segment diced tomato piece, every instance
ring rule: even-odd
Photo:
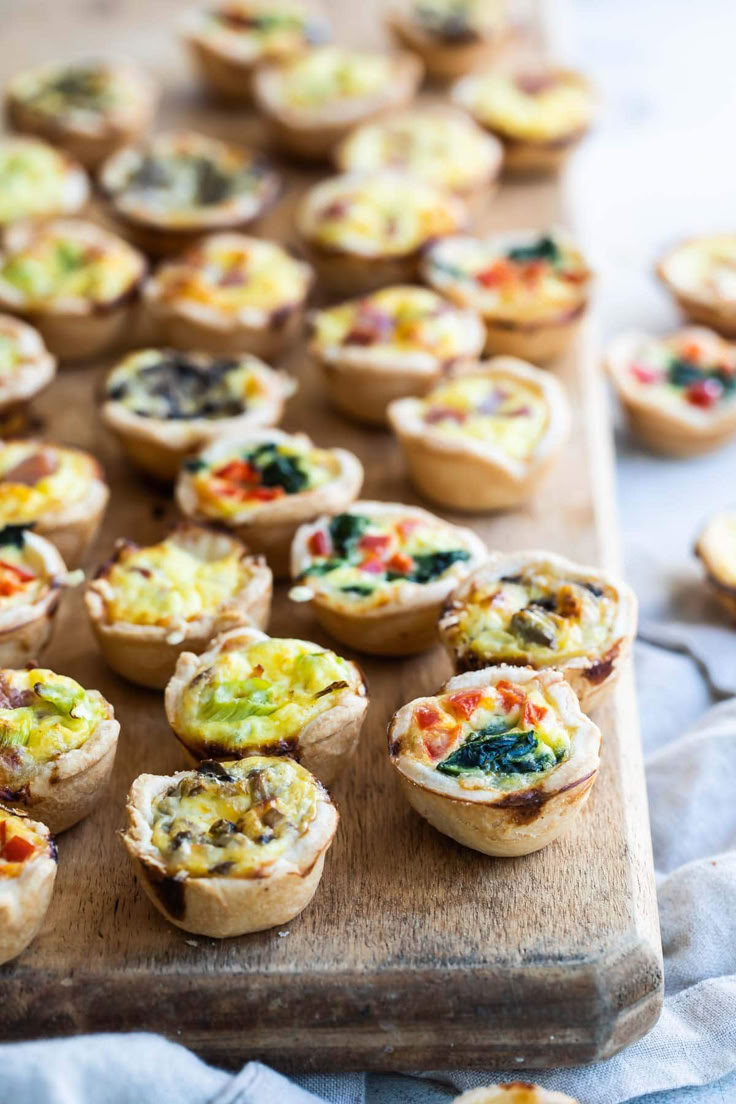
[[[259,479],[259,475],[256,469],[251,466],[248,462],[236,459],[229,462],[213,472],[215,477],[242,484],[258,483]]]
[[[402,552],[397,552],[389,559],[386,565],[389,570],[401,574],[408,574],[412,569],[414,565],[414,560],[408,555]]]
[[[638,363],[633,363],[630,369],[631,373],[637,381],[643,384],[651,384],[662,378],[662,372],[658,369]]]
[[[477,283],[486,288],[491,288],[496,287],[510,279],[514,274],[514,266],[509,262],[505,260],[499,260],[486,269],[476,274],[475,278]]]
[[[723,386],[717,379],[707,378],[693,383],[686,389],[686,398],[688,402],[695,406],[707,409],[716,404],[722,396],[723,392]]]
[[[429,757],[434,760],[438,760],[444,756],[454,741],[457,731],[457,727],[449,729],[446,728],[428,731],[423,738],[424,747]]]
[[[366,534],[361,537],[358,545],[360,549],[380,554],[387,550],[391,542],[391,536],[387,534]]]
[[[270,501],[283,496],[285,492],[283,488],[278,486],[270,487],[261,487],[257,486],[255,487],[243,488],[243,497],[265,502]]]
[[[539,723],[546,714],[547,710],[545,706],[533,703],[527,700],[524,706],[522,721],[525,726],[533,726]]]
[[[447,696],[447,701],[453,713],[457,716],[467,720],[477,708],[483,695],[481,690],[469,690],[465,691],[458,691]]]
[[[19,836],[14,836],[4,842],[2,854],[4,859],[9,862],[23,862],[32,855],[35,849],[34,845],[30,842]]]
[[[359,565],[361,570],[373,574],[380,574],[384,572],[385,566],[382,560],[374,556],[369,555]]]
[[[496,688],[501,698],[504,709],[508,712],[514,708],[523,704],[525,700],[525,694],[521,688],[512,684],[507,680],[502,680],[497,683]]]
[[[442,714],[435,705],[422,703],[416,709],[414,715],[416,721],[420,728],[424,730],[431,728],[441,720]]]
[[[320,529],[312,533],[308,541],[308,549],[311,555],[323,557],[329,555],[330,545],[328,537],[324,530]]]

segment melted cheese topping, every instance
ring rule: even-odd
[[[275,76],[275,93],[279,101],[291,110],[312,114],[336,104],[383,96],[395,78],[394,64],[388,55],[372,52],[352,50],[343,47],[327,45],[309,50],[284,64]]]
[[[309,45],[329,38],[329,29],[326,23],[300,5],[282,2],[272,3],[267,0],[231,0],[200,10],[191,20],[188,28],[195,37],[207,43],[211,47],[248,63],[258,60],[277,61],[299,52]]]
[[[697,238],[683,244],[666,257],[662,265],[664,277],[680,292],[707,301],[717,299],[736,305],[736,234],[722,234]]]
[[[37,569],[31,565],[25,546],[25,531],[11,526],[0,530],[0,613],[10,609],[33,604],[48,590],[48,579],[37,573]]]
[[[219,652],[212,663],[185,687],[177,704],[176,733],[187,745],[211,756],[245,756],[264,749],[276,754],[293,753],[298,747],[299,735],[305,726],[332,708],[346,687],[356,688],[359,681],[355,668],[334,653],[309,642],[299,640],[266,638],[241,648],[233,647]]]
[[[736,401],[736,345],[724,340],[714,333],[702,330],[697,337],[687,332],[664,338],[648,337],[641,342],[627,368],[627,383],[642,396],[655,396],[660,405],[673,410],[682,409],[683,405],[692,410],[713,411]]]
[[[86,690],[74,680],[45,669],[4,670],[0,675],[0,769],[4,760],[9,762],[14,772],[33,764],[46,763],[69,751],[81,748],[110,714],[110,708],[97,690]]]
[[[335,249],[364,256],[392,256],[412,253],[433,238],[444,236],[458,229],[464,217],[462,209],[429,184],[401,174],[382,173],[367,176],[347,175],[329,179],[317,185],[308,193],[303,210],[307,213],[307,235],[312,242],[326,249]]]
[[[248,877],[257,876],[287,853],[289,849],[309,828],[315,817],[323,792],[314,777],[292,760],[252,756],[242,761],[203,765],[199,771],[190,772],[153,800],[151,813],[152,841],[170,875]]]
[[[736,513],[725,512],[713,518],[706,527],[698,542],[698,550],[704,559],[709,572],[717,583],[730,588],[736,588]]]
[[[0,885],[3,879],[11,879],[19,876],[27,863],[41,853],[50,851],[50,841],[29,825],[26,818],[14,814],[0,806]]]
[[[411,0],[410,17],[423,31],[443,40],[449,44],[462,45],[479,37],[490,35],[500,30],[505,21],[505,0]]]
[[[426,275],[432,286],[455,301],[478,310],[485,318],[525,324],[554,320],[562,321],[576,312],[585,301],[589,273],[582,254],[559,232],[540,235],[521,232],[515,241],[508,235],[477,238],[466,236],[453,236],[432,246],[425,262]]]
[[[0,225],[42,216],[52,216],[81,205],[85,197],[85,186],[77,204],[70,204],[70,163],[63,153],[40,141],[24,138],[6,138],[0,142]],[[75,186],[74,191],[80,190]]]
[[[10,441],[0,444],[0,525],[17,524],[29,524],[46,514],[64,510],[87,497],[92,481],[99,479],[99,469],[95,460],[86,453],[31,441]]]
[[[545,73],[513,76],[494,69],[464,79],[457,89],[457,101],[482,124],[515,140],[530,142],[553,143],[566,140],[586,129],[590,123],[593,111],[593,99],[590,91],[580,78],[560,71]]]
[[[9,95],[51,120],[60,120],[65,123],[84,128],[97,126],[129,104],[131,94],[130,81],[121,77],[115,68],[101,63],[83,62],[72,66],[62,65],[47,66],[22,73],[14,78],[9,87]]]

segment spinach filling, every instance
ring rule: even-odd
[[[280,453],[276,444],[272,442],[266,442],[244,456],[245,460],[259,473],[259,482],[264,487],[281,487],[288,494],[298,493],[306,487],[309,481],[308,473],[303,469],[300,457]]]
[[[507,251],[507,259],[519,263],[527,263],[539,260],[547,261],[551,264],[558,265],[561,261],[562,257],[558,246],[552,237],[548,235],[543,235],[537,241],[524,246],[513,247]]]
[[[736,390],[736,373],[730,373],[718,367],[708,368],[701,367],[685,358],[679,357],[672,357],[667,368],[667,379],[670,384],[678,388],[685,389],[704,380],[713,380],[720,384],[725,394],[733,394]]]
[[[224,172],[215,161],[208,157],[182,154],[169,157],[146,154],[139,165],[126,181],[125,188],[135,190],[166,194],[175,192],[177,176],[186,171],[190,177],[190,193],[186,200],[190,205],[208,206],[220,203],[236,195],[252,191],[256,177],[262,174],[262,168],[248,166],[237,172]]]
[[[187,354],[171,351],[164,354],[161,359],[140,369],[137,376],[139,385],[143,385],[150,399],[150,406],[132,405],[132,412],[141,417],[160,417],[171,420],[205,417],[216,419],[234,417],[243,413],[246,404],[243,398],[233,394],[228,385],[228,375],[240,367],[241,361],[229,358],[217,358],[210,361],[198,360]],[[124,380],[109,387],[107,393],[108,400],[125,402],[130,395],[134,396],[136,389],[133,380]]]
[[[0,529],[0,547],[5,547],[9,546],[14,547],[20,550],[25,546],[25,532],[32,526],[21,524],[9,524]]]
[[[472,42],[479,38],[478,32],[472,25],[467,5],[463,0],[457,0],[450,11],[444,12],[438,10],[430,4],[418,4],[415,10],[416,19],[425,29],[429,33],[448,42],[455,43]]]
[[[436,769],[442,773],[453,776],[467,773],[508,775],[538,773],[553,767],[563,757],[547,750],[539,753],[539,739],[533,730],[524,732],[512,731],[513,726],[500,719],[470,735],[463,745],[437,765]]]

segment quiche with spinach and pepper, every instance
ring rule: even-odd
[[[506,508],[532,497],[561,450],[570,430],[569,402],[561,383],[549,373],[510,357],[496,357],[471,371],[440,385],[423,398],[400,399],[390,404],[387,417],[402,447],[411,477],[423,496],[448,508],[479,512]]]
[[[400,44],[415,52],[422,60],[430,77],[441,80],[455,79],[473,70],[485,61],[489,61],[508,40],[508,27],[505,0],[407,0],[388,14],[388,26]]]
[[[63,360],[91,357],[106,351],[119,342],[131,325],[134,303],[145,273],[146,263],[142,255],[119,237],[90,222],[67,219],[60,219],[35,226],[21,223],[7,231],[0,254],[0,307],[22,316],[37,328],[51,353]]]
[[[36,937],[45,917],[52,897],[57,867],[57,854],[55,844],[46,826],[0,804],[0,965],[16,958]]]
[[[393,503],[360,500],[343,513],[321,518],[298,529],[292,549],[292,575],[296,584],[290,595],[297,601],[310,601],[323,628],[340,641],[362,652],[387,655],[413,654],[431,646],[437,639],[437,623],[442,605],[452,591],[488,554],[484,543],[472,531],[452,525],[422,509]]]
[[[32,327],[9,315],[0,314],[0,414],[9,414],[20,409],[51,382],[56,373],[56,360],[48,351],[39,333]]]
[[[155,106],[156,92],[150,78],[140,70],[129,65],[99,61],[81,61],[71,64],[51,64],[21,72],[11,79],[6,91],[6,111],[10,122],[16,130],[40,136],[61,147],[87,167],[93,168],[122,145],[133,140],[149,126]]]
[[[591,274],[580,252],[566,233],[557,229],[546,232],[517,230],[485,237],[452,236],[430,247],[422,263],[422,277],[438,292],[461,306],[477,311],[486,324],[486,352],[519,356],[534,362],[545,362],[563,353],[577,332],[580,320],[587,306]]]
[[[321,281],[330,290],[342,295],[359,294],[395,283],[409,283],[417,279],[421,253],[431,241],[461,231],[467,220],[467,211],[461,201],[406,173],[384,171],[370,174],[345,174],[323,180],[308,191],[297,212],[297,229]]]
[[[368,704],[367,691],[358,666],[321,646],[304,640],[272,638],[252,627],[234,629],[216,638],[202,655],[182,653],[165,694],[166,716],[177,737],[196,759],[237,759],[254,755],[289,756],[314,773],[325,785],[330,785],[356,749]]]
[[[82,450],[62,447],[34,440],[8,440],[0,443],[0,526],[27,526],[48,539],[57,547],[67,565],[75,568],[97,533],[109,496],[109,491],[97,460]]]
[[[483,323],[473,311],[457,307],[429,289],[407,285],[399,285],[379,290],[370,295],[315,312],[311,319],[312,338],[309,348],[310,355],[321,367],[330,398],[342,412],[362,422],[385,425],[387,407],[394,399],[424,394],[447,373],[459,371],[474,363],[481,354],[485,338]]]
[[[388,733],[389,756],[407,801],[435,828],[467,847],[492,855],[507,856],[525,855],[543,848],[567,830],[587,800],[598,770],[601,735],[596,725],[582,713],[575,693],[559,671],[501,665],[453,677],[436,697],[419,698],[402,707],[392,719]]]
[[[144,302],[163,340],[182,349],[200,349],[223,355],[250,352],[268,360],[280,355],[301,330],[304,306],[313,281],[311,266],[294,258],[278,244],[236,233],[222,233],[206,236],[182,256],[159,267],[144,287]]]
[[[156,134],[140,145],[123,147],[102,165],[99,181],[113,213],[125,228],[125,232],[146,252],[158,255],[181,251],[207,231],[241,229],[258,219],[275,199],[280,189],[280,178],[260,153],[191,131]]]
[[[288,923],[309,904],[321,879],[325,856],[338,826],[338,813],[322,785],[303,767],[288,758],[253,756],[242,761],[202,763],[197,769],[169,776],[141,775],[134,781],[127,799],[127,828],[122,838],[140,883],[156,908],[172,923],[187,931],[216,938],[241,935]]]
[[[17,222],[77,214],[89,200],[90,187],[87,176],[83,169],[67,155],[44,142],[33,138],[13,136],[0,139],[0,227],[5,227]]]
[[[578,1101],[562,1093],[545,1089],[540,1086],[525,1082],[513,1082],[504,1084],[493,1085],[472,1089],[455,1098],[452,1104],[578,1104]]]
[[[630,652],[637,625],[637,599],[629,585],[599,569],[578,565],[560,556],[542,550],[509,554],[495,553],[459,586],[447,603],[439,627],[441,638],[458,670],[465,671],[501,664],[527,666],[540,670],[552,667],[560,670],[575,691],[583,709],[591,709],[613,687]]]
[[[64,831],[88,815],[98,800],[112,770],[120,727],[114,716],[113,708],[98,691],[85,689],[73,679],[45,669],[30,668],[0,670],[0,800],[13,810],[18,809],[40,819],[55,833]]]
[[[72,581],[62,558],[54,545],[22,525],[10,524],[0,528],[0,667],[21,667],[39,656],[49,640],[63,587]]]
[[[253,557],[240,541],[226,533],[184,522],[160,542],[144,548],[129,540],[119,540],[111,558],[96,572],[85,594],[87,610],[101,652],[110,666],[125,678],[142,685],[163,689],[173,674],[179,655],[184,651],[201,653],[214,635],[247,623],[263,629],[269,619],[272,588],[272,573],[259,557]]]
[[[721,233],[696,237],[683,242],[671,249],[659,262],[656,270],[660,279],[685,315],[694,322],[710,327],[727,337],[736,338],[736,233]]]
[[[363,482],[363,469],[357,458],[347,450],[317,448],[305,434],[287,434],[277,430],[262,430],[218,440],[184,463],[176,487],[177,502],[183,513],[194,520],[224,524],[244,540],[251,550],[265,554],[276,577],[288,577],[291,542],[299,525],[323,513],[343,510],[357,497]]]
[[[690,327],[661,337],[640,333],[622,334],[611,344],[607,358],[607,368],[634,432],[653,450],[674,456],[689,456],[720,447],[736,435],[736,345],[725,340],[711,330],[700,327]]]
[[[253,77],[253,92],[256,104],[266,119],[274,142],[290,154],[310,159],[327,158],[334,147],[354,126],[405,106],[415,95],[423,73],[422,65],[409,53],[389,54],[335,45],[325,45],[311,48],[293,57],[260,67]]]
[[[736,511],[728,510],[716,514],[705,526],[696,543],[695,550],[705,569],[708,582],[714,595],[722,606],[732,617],[736,617]]]
[[[168,481],[174,480],[185,457],[220,436],[276,424],[281,418],[285,402],[296,390],[296,381],[248,354],[229,357],[153,348],[140,350],[125,357],[107,377],[101,415],[106,425],[115,433],[132,462],[156,478]]]

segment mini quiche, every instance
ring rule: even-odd
[[[545,232],[518,230],[484,237],[452,236],[429,247],[422,264],[422,277],[437,291],[457,304],[478,311],[486,324],[486,352],[523,357],[540,364],[557,357],[567,349],[577,332],[588,302],[591,274],[582,255],[567,234],[559,230]]]
[[[159,255],[181,251],[207,231],[243,228],[256,220],[275,199],[280,188],[279,177],[260,154],[215,138],[189,131],[156,134],[141,145],[125,147],[110,157],[102,166],[99,181],[112,211],[133,241],[148,253]]]
[[[323,284],[337,294],[358,294],[394,283],[411,282],[417,278],[421,253],[430,242],[462,230],[467,220],[466,208],[461,201],[408,174],[386,171],[372,174],[344,174],[323,180],[308,191],[297,213],[297,230]]]
[[[407,398],[390,403],[388,419],[404,451],[411,478],[421,493],[432,501],[452,509],[480,512],[511,507],[531,497],[558,455],[568,435],[571,420],[569,404],[564,388],[553,376],[512,357],[496,357],[468,373],[444,383],[423,398]]]
[[[23,407],[52,381],[56,373],[56,360],[48,351],[39,333],[32,327],[9,315],[0,314],[0,415],[9,415]]]
[[[148,127],[153,115],[156,97],[153,84],[147,75],[132,66],[101,61],[84,61],[71,64],[52,64],[19,73],[10,82],[6,91],[6,110],[9,121],[15,130],[41,136],[61,147],[87,167],[94,168],[119,147],[133,140]]]
[[[367,123],[353,131],[337,148],[334,159],[340,172],[373,172],[387,170],[406,172],[423,179],[434,186],[469,201],[475,198],[486,202],[493,191],[501,168],[503,148],[498,140],[478,127],[467,115],[447,106],[439,104],[413,108],[385,119]]]
[[[510,172],[535,174],[557,171],[589,128],[595,110],[595,98],[591,86],[583,75],[571,69],[549,67],[517,72],[506,72],[497,68],[467,75],[454,86],[452,97],[454,102],[469,113],[478,123],[501,140],[504,146],[504,168]]]
[[[200,349],[223,355],[249,352],[268,360],[278,357],[301,331],[304,306],[314,278],[310,266],[297,260],[276,243],[235,233],[222,233],[206,236],[182,256],[160,266],[146,283],[143,294],[146,308],[158,333],[165,342],[184,349]]]
[[[394,55],[333,45],[323,45],[258,69],[253,78],[253,93],[256,104],[265,116],[274,142],[290,154],[309,159],[327,158],[334,147],[354,126],[402,107],[413,99],[422,76],[422,66],[413,55],[406,53]]]
[[[70,581],[64,562],[55,546],[45,539],[20,525],[7,525],[0,529],[0,667],[21,667],[39,656],[49,640],[62,589]]]
[[[251,550],[265,555],[275,575],[280,578],[288,577],[291,542],[298,526],[324,513],[343,511],[357,496],[363,483],[363,468],[356,456],[346,450],[317,448],[305,434],[290,435],[276,430],[263,430],[217,440],[183,465],[176,487],[177,502],[184,515],[198,521],[222,523],[243,539]]]
[[[708,581],[716,598],[722,606],[732,617],[736,617],[736,510],[722,512],[714,516],[705,527],[697,541],[695,550],[705,569]]]
[[[84,170],[66,154],[37,139],[25,137],[5,137],[0,140],[0,228],[17,222],[77,214],[86,204],[91,190]]]
[[[578,1101],[562,1093],[545,1089],[540,1086],[525,1082],[513,1082],[503,1084],[491,1085],[470,1090],[455,1098],[452,1104],[578,1104]]]
[[[93,456],[79,449],[62,447],[34,440],[9,440],[0,443],[0,527],[11,525],[29,526],[54,544],[68,566],[76,567],[97,533],[109,496],[100,466]]]
[[[388,25],[398,42],[416,53],[422,60],[429,76],[438,80],[449,80],[462,76],[487,61],[504,46],[508,38],[505,0],[408,0],[402,6],[398,6],[389,14]]]
[[[142,255],[119,237],[90,222],[78,220],[55,220],[38,226],[19,225],[7,231],[0,255],[0,306],[27,319],[37,328],[51,353],[63,360],[89,358],[109,350],[129,332],[138,291],[145,275],[146,261]]]
[[[459,371],[475,363],[482,351],[485,339],[484,324],[473,311],[455,306],[431,290],[409,285],[399,285],[382,289],[370,295],[315,312],[311,319],[312,339],[308,350],[322,371],[329,397],[342,412],[359,421],[380,425],[386,424],[387,406],[395,399],[424,394],[451,371]]]
[[[728,337],[736,338],[736,233],[722,233],[693,238],[680,244],[668,252],[657,265],[657,274],[686,316],[695,322],[708,326]]]
[[[614,685],[631,648],[637,625],[637,597],[628,585],[600,569],[580,566],[558,555],[540,550],[507,554],[495,553],[460,585],[448,601],[439,624],[440,635],[457,670],[464,671],[499,665],[529,666],[539,670],[551,667],[559,669],[573,688],[584,711],[594,707]]]
[[[601,734],[596,725],[582,713],[574,692],[559,671],[501,666],[454,676],[437,696],[417,699],[402,707],[393,717],[388,732],[389,755],[407,801],[434,827],[463,845],[490,855],[510,857],[528,854],[545,847],[566,830],[586,802],[598,771]]]
[[[349,510],[331,517],[322,517],[298,530],[292,549],[292,575],[296,582],[290,596],[297,601],[311,601],[321,626],[338,640],[359,651],[378,655],[407,655],[424,650],[437,642],[437,622],[444,602],[460,582],[488,555],[483,541],[469,530],[454,526],[421,509],[394,503],[362,501],[354,503]]]
[[[132,682],[162,690],[173,675],[178,657],[183,651],[201,653],[214,635],[243,624],[265,627],[269,618],[272,590],[272,574],[260,558],[251,556],[240,541],[226,533],[184,523],[156,545],[141,547],[129,540],[119,540],[111,558],[96,572],[86,591],[85,600],[92,628],[105,660],[118,673]]]
[[[57,853],[55,844],[46,825],[30,819],[0,804],[0,964],[10,961],[22,953],[37,935],[47,912],[52,896],[57,870]]]
[[[218,938],[242,935],[288,923],[308,906],[321,880],[325,856],[338,826],[338,813],[325,789],[306,769],[289,759],[255,755],[243,761],[202,763],[198,769],[167,776],[140,775],[128,794],[127,828],[122,837],[140,883],[153,903],[171,923],[192,933]]]
[[[0,670],[0,800],[13,810],[18,809],[42,820],[54,834],[64,831],[88,815],[100,797],[112,770],[120,726],[115,719],[112,707],[97,690],[86,690],[74,680],[46,669],[25,668]]]
[[[182,31],[193,61],[205,85],[216,94],[229,100],[245,102],[251,100],[253,76],[257,65],[288,59],[305,51],[308,47],[329,40],[330,28],[325,20],[298,3],[281,0],[216,0],[215,2],[188,14],[183,24]]]
[[[166,716],[177,737],[196,759],[238,759],[256,755],[289,756],[330,786],[356,748],[368,705],[367,691],[358,667],[323,647],[304,640],[272,638],[252,627],[237,628],[218,636],[201,656],[183,652],[165,692]]]
[[[115,433],[131,461],[152,476],[167,481],[174,480],[185,457],[220,436],[276,424],[281,418],[285,402],[296,390],[296,381],[247,353],[230,357],[156,349],[144,349],[127,355],[112,371],[105,384],[105,399],[101,412],[104,423]]]
[[[711,330],[700,327],[690,327],[660,338],[642,333],[623,334],[612,343],[607,358],[608,371],[635,433],[652,449],[672,456],[690,456],[719,447],[736,435],[736,344],[725,341]]]

